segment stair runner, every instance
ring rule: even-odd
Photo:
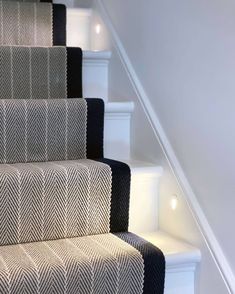
[[[6,1],[0,3],[1,32],[0,47],[1,86],[0,93],[0,293],[46,293],[66,293],[70,294],[81,293],[160,294],[164,293],[165,259],[160,250],[141,238],[128,232],[129,202],[131,176],[129,167],[125,163],[103,158],[103,147],[104,102],[97,98],[82,99],[81,75],[82,55],[80,48],[65,48],[65,37],[65,6],[60,6],[60,14],[55,13],[57,4]],[[63,35],[63,43],[56,47],[50,47],[58,43],[49,41],[59,39],[58,33]],[[34,35],[27,37],[27,23],[35,28]],[[52,28],[57,16],[56,23],[63,27],[52,32]],[[14,17],[18,16],[18,22],[16,26],[10,12]],[[21,18],[21,11],[25,18]]]
[[[0,15],[1,19],[0,24],[0,45],[18,45],[39,46],[66,45],[66,9],[64,5],[47,3],[38,3],[7,1],[0,1]]]
[[[59,46],[53,47],[42,47],[0,46],[0,66],[0,80],[1,84],[0,91],[0,97],[6,99],[32,99],[65,98],[82,97],[82,52],[80,48],[72,48]]]

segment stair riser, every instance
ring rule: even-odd
[[[195,266],[189,268],[187,267],[183,267],[179,266],[174,268],[174,270],[169,267],[166,266],[165,286],[165,290],[164,294],[194,294],[195,292],[194,286],[195,284]]]
[[[105,114],[104,129],[104,151],[105,157],[117,159],[128,159],[130,156],[130,127],[131,113],[120,113],[110,112]]]
[[[124,102],[122,103],[107,103],[105,106],[104,131],[104,153],[105,157],[114,159],[119,160],[126,160],[130,158],[130,131],[131,117],[134,110],[134,104],[131,102]]]
[[[90,98],[94,98],[98,97],[103,99],[106,103],[108,100],[108,60],[106,59],[101,59],[99,58],[95,59],[88,57],[84,53],[83,60],[83,97]]]
[[[91,46],[90,30],[91,24],[91,19],[92,13],[90,9],[85,9],[67,8],[67,46],[76,47],[80,47],[84,50],[90,50]]]
[[[132,170],[131,184],[130,203],[129,226],[130,231],[139,234],[137,233],[156,231],[158,228],[158,219],[157,215],[158,207],[158,197],[159,177],[153,174],[151,175],[143,173],[139,174],[135,174],[135,170]]]

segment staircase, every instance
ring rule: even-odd
[[[105,108],[105,129],[104,138],[105,156],[124,161],[130,166],[132,175],[130,205],[130,217],[129,230],[138,234],[162,250],[165,256],[166,260],[165,294],[196,294],[196,290],[197,274],[201,258],[201,254],[199,250],[191,245],[177,239],[160,230],[158,223],[157,210],[158,212],[158,195],[159,185],[164,172],[161,166],[158,166],[149,162],[144,162],[132,157],[131,152],[131,118],[132,114],[135,110],[135,106],[132,101],[126,102],[109,102],[108,95],[109,84],[108,79],[109,63],[112,56],[112,52],[108,50],[103,50],[105,45],[100,45],[99,41],[92,41],[92,38],[97,38],[96,34],[90,30],[95,30],[95,25],[102,22],[91,7],[87,8],[80,8],[77,1],[70,3],[70,9],[68,15],[68,21],[70,24],[70,30],[69,35],[72,30],[76,41],[71,36],[70,43],[71,47],[79,44],[83,44],[84,49],[83,74],[84,78],[83,83],[85,96],[89,97],[93,97],[95,93],[104,98],[106,103]],[[79,34],[75,28],[75,18],[77,25],[85,31],[88,35],[84,36]],[[102,50],[90,49],[97,43],[97,49],[102,48]],[[66,1],[56,0],[59,3],[66,3]]]
[[[157,166],[148,162],[143,162],[133,158],[131,154],[131,117],[135,107],[133,102],[109,102],[108,93],[108,75],[109,63],[112,53],[108,50],[102,50],[94,51],[96,42],[93,39],[94,35],[91,31],[92,16],[93,12],[91,8],[84,8],[74,7],[73,1],[68,2],[69,6],[67,17],[67,35],[68,45],[72,47],[80,46],[84,48],[83,55],[83,97],[102,97],[105,103],[104,124],[104,151],[105,157],[120,160],[129,165],[131,172],[131,183],[130,200],[129,231],[139,235],[149,242],[161,249],[165,256],[166,263],[165,294],[195,294],[195,276],[200,260],[200,254],[199,250],[174,238],[159,230],[157,213],[158,209],[158,189],[163,171],[161,166]],[[37,269],[39,262],[36,257],[36,249],[27,245],[21,245],[26,255],[30,253],[33,257],[31,261]],[[57,252],[59,260],[60,250],[58,244],[49,241],[46,246],[51,250]],[[60,232],[54,232],[46,239],[56,239],[61,237]],[[9,244],[21,243],[23,240],[8,240],[3,244]],[[105,241],[97,238],[93,240],[105,247]],[[83,247],[79,242],[75,241],[71,246]],[[59,166],[64,170],[68,169],[68,166],[64,166],[60,161]],[[46,174],[47,168],[40,164],[40,168]],[[43,248],[37,248],[38,252],[43,255]],[[23,241],[29,242],[28,236],[24,236]],[[21,180],[18,173],[14,174],[16,179]],[[88,169],[91,168],[88,163],[83,163]],[[13,257],[13,263],[18,261],[16,256]],[[39,167],[35,164],[32,164],[35,170]],[[97,233],[93,227],[90,233]],[[18,293],[25,293],[23,287]],[[107,176],[108,172],[101,163]],[[42,240],[32,237],[34,241]],[[76,237],[73,234],[67,237]],[[79,27],[79,35],[76,28]],[[9,250],[13,250],[10,245]],[[2,263],[0,263],[1,270]]]

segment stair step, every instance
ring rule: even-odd
[[[201,255],[200,250],[163,232],[161,231],[154,232],[138,234],[142,237],[162,250],[165,256],[166,264],[165,290],[164,294],[194,294],[195,292],[194,285],[195,287],[195,273],[198,265],[201,259]]]
[[[111,51],[106,50],[102,51],[95,51],[87,50],[83,50],[83,57],[85,61],[89,63],[89,59],[91,63],[92,60],[102,61],[104,63],[108,63],[108,62],[111,57]]]
[[[143,233],[139,235],[161,249],[165,255],[166,261],[167,270],[174,269],[174,267],[180,265],[178,264],[184,265],[188,264],[198,266],[196,265],[200,262],[201,258],[200,250],[186,243],[175,238],[164,232],[160,231],[155,231],[157,232]]]
[[[83,51],[83,96],[87,98],[91,97],[94,98],[102,98],[106,103],[108,100],[108,69],[109,63],[111,56],[111,51]]]

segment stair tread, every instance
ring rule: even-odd
[[[183,241],[179,240],[176,238],[164,232],[160,231],[155,231],[157,232],[144,233],[138,234],[142,237],[159,248],[161,249],[165,256],[166,261],[166,265],[168,266],[180,264],[195,263],[199,263],[201,259],[201,254],[199,249]]]
[[[111,102],[105,103],[105,112],[108,113],[133,113],[134,109],[134,102],[132,101],[125,101],[123,102]]]
[[[163,170],[162,166],[152,163],[144,161],[134,159],[131,159],[127,160],[122,160],[130,166],[132,173],[137,174],[154,175],[159,177],[162,175],[163,171]]]
[[[85,60],[88,59],[106,60],[110,60],[112,54],[111,51],[107,50],[96,51],[88,50],[83,50],[83,57]]]

